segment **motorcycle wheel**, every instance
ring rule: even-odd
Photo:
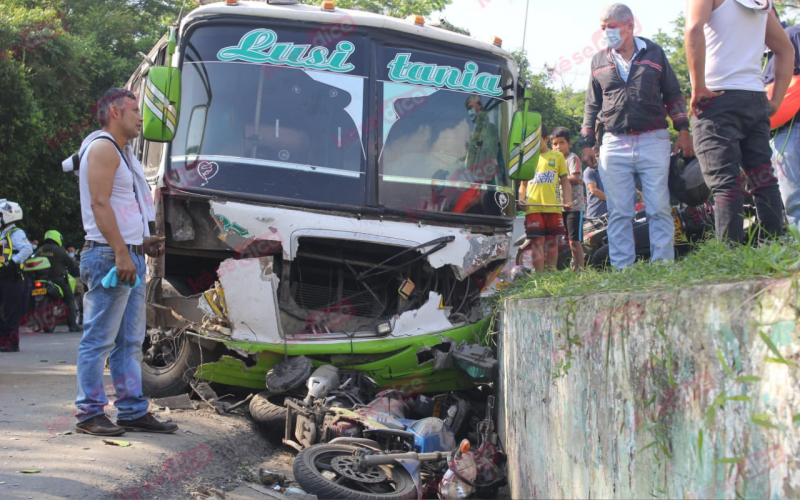
[[[286,394],[273,394],[268,391],[264,391],[257,394],[251,401],[249,407],[250,414],[254,421],[266,427],[281,429],[285,427],[286,409],[282,404],[287,396]]]
[[[304,490],[321,498],[348,500],[402,500],[417,497],[416,487],[410,474],[401,465],[391,465],[372,467],[362,472],[357,471],[354,463],[349,460],[359,448],[355,446],[331,444],[319,444],[303,450],[296,457],[293,468],[295,478]]]
[[[610,265],[610,248],[608,244],[605,244],[593,252],[589,260],[589,265],[598,269],[604,269]]]
[[[41,327],[44,333],[53,333],[56,327],[57,322],[56,319],[56,310],[57,304],[47,300],[44,307],[50,312],[41,315],[42,321]]]

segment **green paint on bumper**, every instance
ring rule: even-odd
[[[466,389],[474,386],[458,368],[434,371],[432,361],[419,365],[415,353],[424,346],[436,345],[442,342],[441,337],[449,337],[460,343],[463,339],[470,343],[486,343],[491,317],[486,317],[473,324],[433,334],[405,337],[350,342],[324,343],[311,341],[274,344],[254,342],[231,341],[224,343],[228,346],[259,355],[257,364],[249,368],[241,360],[225,355],[220,361],[201,365],[196,374],[197,378],[224,384],[255,389],[265,389],[265,378],[268,371],[284,357],[284,351],[289,356],[305,355],[311,359],[314,365],[332,364],[343,369],[353,369],[365,372],[383,387],[394,388],[406,393],[437,392]],[[359,358],[354,364],[350,354]]]

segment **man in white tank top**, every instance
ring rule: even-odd
[[[794,50],[780,23],[771,10],[771,0],[688,0],[685,35],[685,45],[692,84],[691,108],[694,145],[706,182],[714,194],[717,238],[741,243],[743,236],[743,198],[741,190],[740,166],[744,169],[757,209],[758,221],[762,231],[759,237],[777,236],[783,233],[781,200],[777,182],[772,173],[770,138],[770,117],[780,106],[792,76]],[[767,99],[761,75],[764,44],[775,53],[775,91],[771,100]]]
[[[79,433],[107,436],[121,435],[127,430],[167,433],[177,431],[177,424],[158,422],[148,411],[149,403],[142,393],[141,372],[142,345],[145,335],[145,254],[155,257],[163,254],[162,237],[150,236],[149,223],[153,216],[152,203],[141,166],[129,151],[128,140],[138,137],[142,126],[142,116],[135,95],[128,90],[115,88],[105,92],[98,105],[98,118],[103,128],[85,139],[80,152],[81,159],[79,172],[82,215],[87,242],[81,254],[81,277],[87,288],[84,298],[84,331],[79,347],[77,367],[78,391],[76,402]],[[103,412],[108,403],[102,379],[106,357],[110,359],[110,369],[116,394],[117,424],[112,423]],[[105,286],[101,280],[115,271],[118,279],[116,286]]]

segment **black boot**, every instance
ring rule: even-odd
[[[138,431],[158,433],[172,433],[179,429],[178,428],[177,424],[170,422],[159,422],[152,414],[148,413],[143,416],[134,420],[117,420],[117,425],[121,426],[127,431]]]
[[[119,436],[125,433],[125,429],[111,422],[106,415],[102,414],[91,418],[76,425],[77,432],[80,433],[101,436]]]
[[[0,345],[0,352],[19,352],[19,343],[17,342],[13,342],[2,345]]]

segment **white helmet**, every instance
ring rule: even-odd
[[[12,202],[5,199],[0,199],[0,224],[4,225],[23,219],[23,213],[22,209],[18,203]]]

